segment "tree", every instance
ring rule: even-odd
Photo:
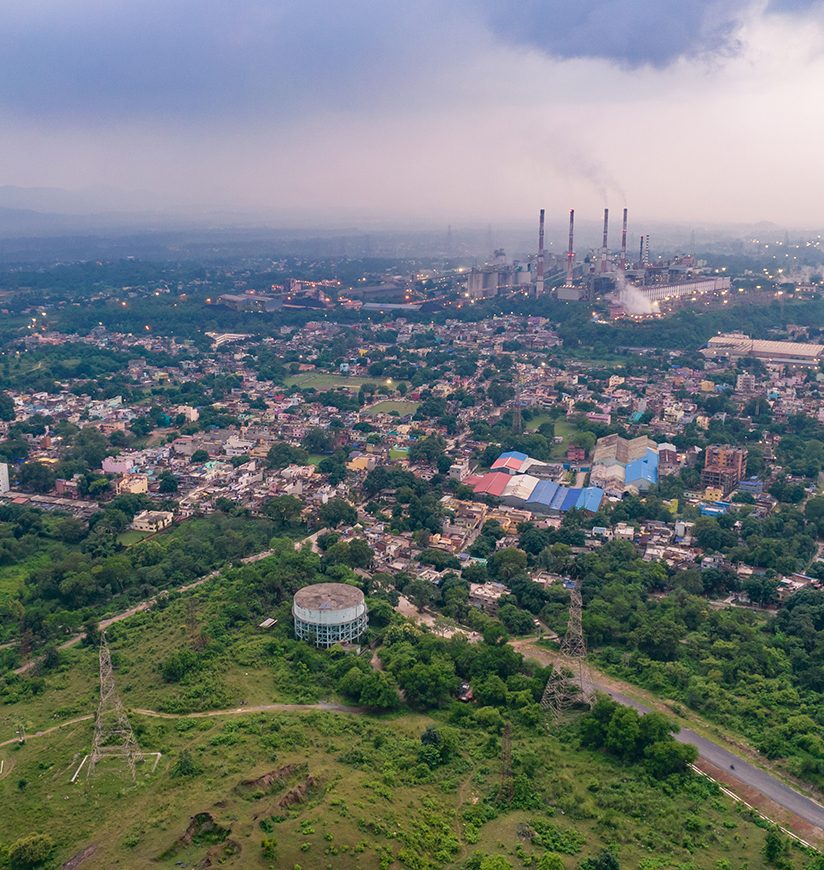
[[[681,773],[687,770],[688,766],[694,763],[698,756],[698,752],[695,746],[679,743],[672,739],[665,739],[653,743],[647,746],[644,751],[646,767],[654,777],[662,779],[672,774]]]
[[[191,456],[190,461],[193,464],[202,464],[208,461],[209,457],[208,452],[204,449],[196,449]]]
[[[775,866],[789,866],[786,861],[785,857],[788,851],[788,844],[786,841],[776,829],[772,829],[767,832],[764,845],[762,852],[768,864]]]
[[[0,391],[0,420],[7,421],[11,421],[15,419],[15,412],[13,400],[11,398],[5,391]]]
[[[496,550],[489,558],[487,567],[491,576],[496,579],[505,583],[515,576],[524,572],[527,566],[527,554],[522,550],[511,547]]]
[[[416,606],[419,612],[422,611],[436,599],[436,589],[430,581],[417,577],[410,582],[404,589],[404,593],[409,600]]]
[[[171,774],[174,778],[194,776],[200,773],[201,769],[194,759],[189,750],[184,749],[172,767]]]
[[[173,493],[178,491],[179,486],[177,478],[170,471],[163,471],[159,477],[159,491],[163,493]]]
[[[579,865],[580,870],[619,870],[620,866],[617,859],[612,852],[605,850],[595,856],[592,856],[585,859]]]
[[[316,427],[307,432],[303,438],[302,445],[308,453],[321,454],[325,454],[331,452],[332,448],[332,438],[330,434],[327,430]]]
[[[269,467],[275,469],[281,469],[293,464],[298,465],[304,465],[308,464],[309,456],[308,452],[302,448],[291,445],[286,442],[276,442],[269,450],[267,454],[267,462]]]
[[[30,834],[17,839],[8,849],[8,858],[10,865],[14,868],[34,868],[46,862],[54,850],[54,843],[51,837],[45,834]]]
[[[300,525],[302,506],[300,499],[290,495],[281,495],[266,499],[262,506],[262,511],[265,515],[273,520],[277,531],[284,531]]]
[[[611,716],[606,732],[605,747],[611,752],[627,760],[631,760],[635,755],[640,735],[640,726],[638,713],[630,707],[618,707]]]
[[[28,462],[21,467],[18,478],[21,485],[25,488],[41,493],[50,492],[53,488],[57,477],[55,471],[50,467],[40,462]]]
[[[400,700],[396,682],[391,674],[371,671],[366,676],[361,687],[359,701],[362,706],[375,710],[393,710],[399,706]]]
[[[349,526],[354,525],[357,521],[357,513],[355,509],[349,502],[344,499],[335,497],[331,499],[321,506],[318,513],[321,521],[324,526],[333,528],[343,524]]]

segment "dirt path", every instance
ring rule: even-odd
[[[143,708],[131,708],[129,712],[136,715],[165,719],[196,718],[207,718],[225,716],[235,716],[266,712],[301,712],[316,711],[357,715],[366,715],[369,711],[365,708],[326,702],[320,702],[313,704],[296,704],[280,703],[265,705],[256,705],[178,714],[161,712]],[[49,735],[69,726],[94,719],[94,715],[90,714],[74,718],[42,730],[25,735],[25,741]],[[15,737],[0,742],[0,747],[14,744],[20,741]]]
[[[95,717],[91,714],[74,718],[40,731],[25,735],[25,741],[35,738],[46,736],[66,727],[82,722],[91,720]],[[14,744],[19,742],[19,738],[16,737],[0,742],[0,747]]]
[[[187,713],[169,713],[140,708],[132,708],[130,712],[138,715],[166,719],[193,718],[207,718],[225,716],[234,716],[265,712],[296,712],[317,711],[360,715],[364,715],[368,712],[365,708],[326,702],[320,702],[313,704],[298,704],[278,703],[266,705],[253,705],[234,708],[203,711]]]

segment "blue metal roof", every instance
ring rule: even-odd
[[[509,451],[501,453],[497,460],[512,458],[522,461],[526,460],[529,456],[527,454],[517,451]]]
[[[549,505],[551,509],[560,510],[562,505],[564,502],[569,491],[565,486],[559,486]]]
[[[638,459],[627,464],[625,474],[625,481],[626,485],[630,485],[638,481],[646,481],[650,483],[656,483],[658,478],[657,461],[655,465],[642,459]]]
[[[551,503],[559,488],[558,484],[552,481],[542,480],[535,486],[527,501],[527,505],[531,503],[536,504],[543,505],[548,507]]]
[[[576,506],[582,491],[580,488],[573,488],[568,490],[565,498],[560,508],[562,512],[572,509]]]
[[[576,504],[577,509],[589,511],[594,513],[598,511],[602,502],[604,495],[604,491],[598,487],[586,487],[581,492],[578,500]]]

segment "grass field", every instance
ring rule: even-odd
[[[132,529],[120,533],[118,536],[118,541],[124,546],[128,547],[138,543],[148,537],[151,533],[139,531]]]
[[[385,400],[377,403],[369,408],[364,412],[366,415],[389,414],[395,412],[400,416],[413,415],[419,406],[418,402],[399,400]]]
[[[289,639],[288,601],[272,612],[280,621],[271,634],[255,628],[257,617],[240,616],[240,571],[233,576],[110,628],[109,637],[117,684],[142,750],[162,755],[140,763],[134,784],[122,760],[103,760],[93,778],[69,782],[90,747],[98,691],[96,649],[81,646],[64,652],[58,669],[41,676],[34,692],[25,678],[6,680],[0,708],[0,742],[11,738],[22,719],[29,737],[24,744],[1,745],[0,846],[30,832],[47,833],[55,840],[54,866],[87,848],[94,849],[81,868],[205,866],[204,861],[240,868],[460,868],[475,853],[503,856],[501,867],[534,867],[545,852],[560,853],[568,870],[607,847],[614,849],[623,867],[650,870],[764,866],[761,851],[766,833],[710,783],[694,778],[678,788],[651,781],[641,771],[579,747],[574,717],[550,730],[512,723],[513,802],[508,808],[496,801],[501,775],[501,730],[462,705],[430,715],[407,712],[378,716],[316,711],[257,713],[232,708],[281,701],[307,703],[335,697],[318,682],[305,646]],[[172,653],[188,647],[201,631],[217,651],[206,670],[178,683],[163,682],[159,667]],[[453,755],[434,769],[424,762],[420,737],[430,724],[455,737]],[[223,716],[191,717],[190,710],[225,709]],[[802,868],[804,856],[791,850],[786,867]],[[271,784],[248,782],[278,770]],[[62,725],[41,737],[34,732]]]
[[[358,376],[349,376],[337,374],[318,372],[305,372],[286,377],[284,383],[288,386],[296,386],[300,388],[313,388],[319,390],[341,387],[357,390],[364,384],[369,383],[375,384],[379,383],[380,379]]]
[[[564,438],[563,442],[553,445],[551,456],[553,460],[562,460],[568,447],[570,446],[570,439],[579,431],[575,426],[571,425],[565,417],[560,417],[554,421],[554,427],[555,435]],[[538,415],[530,420],[527,426],[528,431],[536,431],[541,424],[550,420],[549,415]]]

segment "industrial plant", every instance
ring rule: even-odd
[[[516,260],[508,262],[504,250],[496,249],[491,263],[472,268],[467,277],[465,297],[473,301],[516,292],[529,293],[534,299],[551,292],[557,299],[571,301],[604,299],[610,303],[611,317],[658,314],[661,305],[682,300],[692,300],[709,293],[724,294],[730,289],[730,277],[704,274],[694,255],[682,255],[664,259],[650,256],[650,234],[640,236],[637,259],[632,260],[628,254],[628,208],[623,208],[620,247],[617,251],[609,247],[609,208],[604,208],[601,247],[590,250],[580,262],[575,254],[575,209],[569,211],[568,247],[564,255],[552,254],[545,250],[545,209],[540,209],[537,253],[525,262]]]
[[[307,641],[320,648],[327,648],[336,644],[355,643],[366,631],[368,624],[367,608],[362,590],[353,586],[337,583],[319,583],[302,588],[294,595],[292,611],[296,638]]]

